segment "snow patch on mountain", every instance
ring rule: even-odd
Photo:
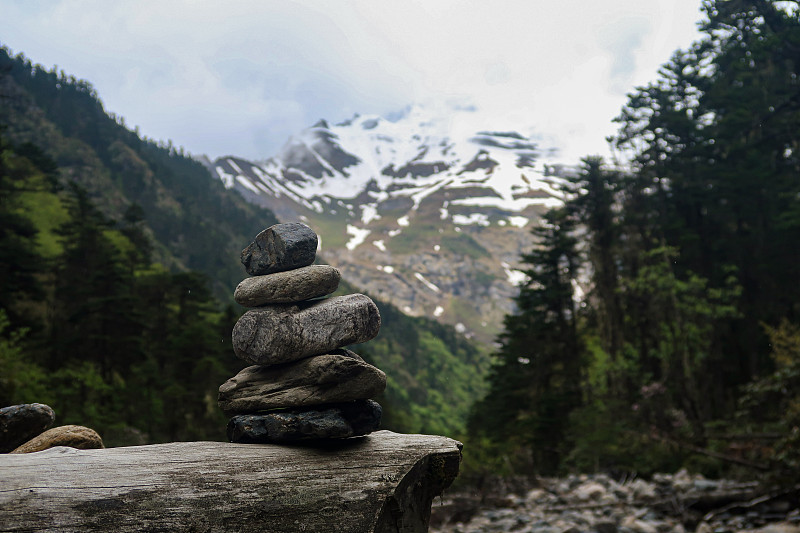
[[[508,263],[502,262],[501,264],[503,268],[509,282],[510,283],[515,286],[519,286],[523,284],[527,281],[528,277],[525,273],[519,270],[512,269]]]
[[[487,215],[482,213],[473,213],[468,216],[460,215],[453,215],[452,219],[454,224],[465,225],[470,225],[475,224],[483,226],[489,226],[490,224],[489,219]]]
[[[414,272],[414,277],[424,284],[430,290],[437,293],[441,292],[439,288],[434,284],[427,280],[423,275],[418,272]]]
[[[527,217],[519,216],[512,216],[507,219],[512,226],[520,228],[524,228],[528,224],[529,220]]]
[[[364,242],[371,232],[370,230],[366,229],[362,229],[352,225],[348,224],[346,228],[346,233],[353,236],[345,245],[348,250],[353,250]]]

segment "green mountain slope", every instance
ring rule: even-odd
[[[33,143],[58,164],[61,182],[75,181],[88,191],[92,199],[106,215],[119,220],[133,203],[141,206],[147,233],[154,241],[155,259],[171,269],[201,271],[213,279],[215,293],[226,300],[243,275],[238,259],[241,248],[262,229],[277,222],[271,212],[247,203],[238,195],[225,190],[219,180],[212,178],[205,167],[174,147],[141,139],[137,133],[125,127],[124,120],[107,113],[93,88],[88,82],[46,70],[21,56],[11,57],[6,49],[0,47],[0,123],[5,126],[4,135],[14,144]]]
[[[380,334],[373,341],[351,348],[387,373],[387,390],[379,401],[384,407],[384,427],[399,431],[457,436],[464,432],[470,406],[485,393],[485,379],[490,363],[486,350],[457,332],[454,328],[423,317],[410,317],[392,305],[374,298],[383,320]],[[338,292],[349,293],[356,290],[343,282]]]

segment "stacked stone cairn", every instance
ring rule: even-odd
[[[229,441],[240,443],[281,443],[344,438],[365,435],[379,428],[382,407],[372,399],[386,388],[386,375],[343,346],[369,341],[376,336],[380,327],[380,314],[371,299],[361,294],[324,298],[337,289],[341,276],[337,269],[328,265],[313,265],[319,240],[312,229],[301,223],[277,224],[261,232],[242,253],[242,262],[250,276],[240,283],[233,296],[240,305],[252,308],[241,317],[233,329],[232,342],[235,355],[252,364],[219,387],[219,404],[225,415],[231,417],[227,429]]]

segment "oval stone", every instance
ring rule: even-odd
[[[249,310],[239,319],[233,329],[232,342],[236,356],[255,364],[270,365],[285,363],[311,356],[325,354],[344,346],[369,341],[378,334],[381,322],[378,308],[370,298],[361,293],[296,304],[283,304],[266,306]]]
[[[93,449],[104,448],[101,437],[93,430],[86,427],[75,425],[67,425],[53,428],[41,434],[15,449],[11,453],[29,453],[36,452],[59,446],[63,446],[81,449]]]
[[[234,295],[235,301],[244,307],[255,307],[267,304],[298,302],[327,295],[334,292],[338,287],[341,275],[337,269],[329,265],[312,265],[292,270],[247,278],[240,283],[235,290]]]

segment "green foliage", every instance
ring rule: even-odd
[[[10,146],[3,151],[2,182],[9,184],[7,199],[33,201],[38,197],[62,222],[58,225],[41,217],[29,218],[16,202],[0,202],[0,218],[15,221],[17,231],[0,240],[0,253],[6,254],[3,265],[19,269],[26,277],[17,276],[14,284],[1,285],[0,298],[14,306],[20,327],[14,325],[5,309],[0,308],[0,400],[3,405],[27,402],[45,402],[55,409],[59,423],[87,425],[101,433],[108,446],[172,440],[223,439],[226,422],[216,403],[217,387],[241,367],[232,356],[229,337],[236,315],[231,308],[221,312],[204,276],[197,273],[171,273],[151,263],[141,210],[129,209],[120,225],[103,214],[84,189],[74,183],[61,193],[45,187],[41,170],[20,154],[26,151]],[[36,236],[44,235],[58,246],[37,246]]]
[[[765,326],[772,346],[772,358],[776,367],[774,372],[747,385],[740,401],[741,410],[738,417],[752,425],[755,420],[757,428],[775,431],[781,436],[771,449],[768,458],[778,466],[780,475],[795,481],[800,471],[800,326],[783,319],[778,327]]]
[[[749,0],[740,2],[709,1],[703,5],[707,18],[702,27],[706,37],[685,51],[679,51],[662,69],[659,80],[636,90],[620,115],[621,128],[615,142],[622,148],[634,151],[637,167],[635,182],[646,193],[654,230],[647,233],[680,251],[675,273],[686,280],[691,272],[706,279],[711,287],[723,286],[732,265],[742,292],[737,305],[742,320],[733,322],[720,341],[719,351],[734,359],[728,381],[741,385],[750,380],[757,369],[770,365],[764,335],[758,324],[762,321],[775,325],[783,317],[796,317],[800,292],[795,273],[799,252],[795,244],[800,237],[798,163],[800,107],[797,100],[800,23],[799,13],[778,2]]]
[[[564,462],[563,467],[581,472],[602,471],[627,472],[636,472],[642,475],[650,475],[654,473],[675,471],[683,465],[686,456],[673,447],[660,442],[653,442],[631,416],[631,408],[629,404],[613,400],[595,400],[571,412],[569,438],[574,444]]]
[[[488,365],[488,358],[472,343],[459,334],[452,328],[421,317],[409,317],[393,306],[376,300],[382,319],[381,330],[377,338],[362,346],[353,347],[355,351],[387,373],[387,390],[379,401],[384,408],[383,427],[396,431],[457,436],[463,433],[471,404],[485,392],[484,379]],[[344,283],[340,290],[352,292]]]
[[[47,396],[45,384],[46,382],[45,375],[41,368],[26,357],[24,339],[29,332],[29,328],[10,329],[10,323],[5,309],[0,309],[0,367],[3,371],[0,375],[0,405],[10,405],[17,401],[21,403],[30,403],[40,401]]]
[[[660,247],[641,254],[638,272],[636,278],[623,280],[623,288],[627,297],[641,303],[637,308],[638,320],[643,314],[651,325],[644,339],[637,339],[639,344],[648,346],[647,356],[635,362],[640,374],[631,378],[645,387],[650,379],[667,387],[669,400],[661,400],[659,411],[664,412],[670,408],[679,409],[680,415],[691,425],[697,439],[702,439],[704,423],[713,418],[712,406],[706,399],[711,392],[706,376],[721,362],[714,352],[714,329],[724,322],[738,317],[736,303],[741,291],[734,276],[730,275],[725,286],[710,289],[707,280],[690,272],[686,281],[677,277],[673,268],[679,254],[672,248]],[[637,353],[634,345],[628,345],[628,353]],[[635,318],[629,317],[628,324]]]
[[[779,433],[780,438],[764,450],[742,452],[769,461],[788,478],[797,478],[800,440],[800,289],[796,273],[800,258],[800,75],[800,12],[781,2],[706,0],[702,40],[674,54],[653,83],[634,89],[621,113],[614,144],[633,159],[629,170],[608,169],[599,158],[585,159],[582,171],[565,184],[565,208],[550,212],[537,232],[540,244],[525,256],[528,280],[516,300],[518,312],[507,318],[485,389],[486,356],[451,329],[379,304],[384,324],[378,339],[357,350],[388,373],[385,426],[405,431],[459,434],[467,424],[466,469],[475,474],[601,469],[646,472],[686,465],[722,473],[718,459],[694,459],[684,450],[712,452],[718,458],[735,449],[718,434],[720,428]],[[220,311],[204,278],[184,271],[191,268],[210,275],[225,298],[241,275],[235,260],[239,246],[275,219],[225,192],[200,165],[172,146],[143,141],[106,113],[90,85],[10,56],[0,49],[0,71],[9,96],[0,111],[12,142],[0,144],[0,285],[0,359],[5,397],[14,401],[42,393],[66,420],[97,426],[114,443],[220,437],[224,422],[214,404],[215,388],[237,369],[227,343],[235,311]],[[488,254],[465,233],[441,237],[433,226],[394,238],[392,246],[408,247],[433,235],[443,248],[477,259]],[[59,223],[47,227],[44,216],[19,207],[41,199]],[[80,182],[68,196],[52,185]],[[469,414],[466,406],[481,397]]]
[[[36,275],[37,263],[41,262],[34,250],[37,229],[27,217],[17,209],[16,203],[24,192],[29,189],[34,190],[38,188],[35,182],[38,176],[28,179],[30,175],[36,174],[37,169],[30,161],[16,154],[4,139],[0,136],[0,309],[5,309],[14,324],[22,321],[21,311],[15,303],[19,298],[35,298],[41,294],[41,288]]]

